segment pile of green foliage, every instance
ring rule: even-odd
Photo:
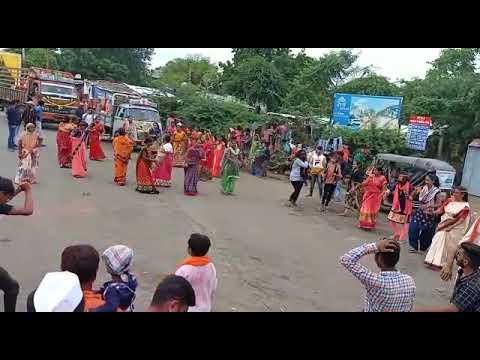
[[[392,153],[402,155],[410,155],[412,151],[406,148],[406,138],[398,129],[378,128],[374,126],[356,131],[344,128],[329,126],[323,131],[322,138],[328,139],[326,138],[342,137],[344,143],[349,144],[353,150],[365,145],[367,145],[372,155],[379,153]]]

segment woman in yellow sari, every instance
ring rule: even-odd
[[[181,124],[178,124],[178,128],[173,137],[173,141],[174,159],[174,167],[184,167],[185,165],[186,156],[188,148],[188,138],[186,133],[184,129]]]
[[[118,131],[118,135],[113,139],[114,159],[114,182],[121,186],[125,186],[126,184],[127,168],[130,157],[133,150],[134,143],[126,134],[125,129],[121,128]]]

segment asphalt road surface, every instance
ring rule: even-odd
[[[0,265],[5,268],[19,281],[21,288],[16,311],[25,311],[26,297],[37,286],[46,272],[59,271],[61,251],[68,245],[87,243],[93,245],[101,252],[110,245],[124,244],[133,248],[135,252],[133,271],[139,278],[136,306],[137,312],[146,309],[156,286],[164,275],[175,272],[176,264],[186,256],[187,239],[193,231],[210,235],[213,245],[209,254],[217,267],[219,281],[214,311],[358,311],[362,309],[364,292],[361,285],[339,265],[339,257],[348,250],[365,242],[371,242],[389,234],[385,220],[376,232],[368,233],[356,228],[356,219],[339,217],[332,211],[326,214],[319,214],[318,192],[313,198],[305,198],[302,191],[300,209],[296,211],[282,206],[292,190],[289,182],[272,179],[261,179],[242,173],[233,196],[223,196],[219,190],[219,180],[199,183],[200,196],[194,197],[183,196],[183,169],[174,169],[174,187],[164,190],[158,195],[146,195],[135,192],[135,154],[130,164],[128,174],[128,186],[122,188],[113,184],[112,148],[109,142],[102,143],[109,160],[102,162],[88,162],[88,178],[75,180],[68,169],[59,169],[56,158],[55,129],[45,130],[47,148],[42,148],[40,157],[39,184],[34,186],[35,214],[30,217],[4,217],[0,222]],[[439,274],[424,268],[422,255],[406,253],[404,247],[398,269],[413,276],[417,286],[417,306],[447,304],[453,284],[440,281]],[[0,176],[14,178],[17,163],[16,154],[7,151],[7,128],[4,113],[0,113]],[[109,279],[101,263],[97,284]],[[372,269],[377,269],[371,256],[363,262]],[[12,204],[21,204],[24,198],[21,194]],[[334,204],[335,211],[341,211],[341,205]]]

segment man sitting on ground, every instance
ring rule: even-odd
[[[416,312],[480,312],[480,246],[469,242],[462,242],[458,248],[455,257],[456,262],[459,267],[458,276],[449,305],[441,307],[417,308]]]
[[[415,298],[415,284],[413,278],[408,275],[400,273],[395,267],[399,260],[400,254],[400,246],[398,242],[384,239],[377,242],[378,243],[365,244],[350,251],[341,257],[340,263],[358,279],[365,286],[366,290],[364,312],[408,312],[412,310],[413,305]],[[360,259],[364,256],[375,252],[375,262],[382,272],[376,273],[371,271],[367,268],[359,263]]]
[[[31,185],[27,183],[21,184],[16,190],[12,180],[6,178],[0,177],[0,218],[4,215],[10,216],[15,215],[29,216],[33,214],[33,199],[31,189]],[[4,293],[4,304],[5,312],[15,312],[17,298],[19,291],[19,285],[17,281],[11,277],[9,273],[4,268],[0,267],[0,288]],[[22,191],[25,192],[25,202],[23,207],[16,207],[6,204]]]
[[[189,307],[195,306],[195,293],[193,288],[189,282],[183,277],[175,275],[169,275],[163,279],[158,286],[154,294],[148,312],[187,312]]]

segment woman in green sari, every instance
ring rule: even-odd
[[[239,179],[240,159],[240,150],[235,141],[231,141],[229,145],[225,150],[223,167],[222,172],[222,178],[221,183],[222,193],[226,195],[232,195],[235,187],[235,182]]]

